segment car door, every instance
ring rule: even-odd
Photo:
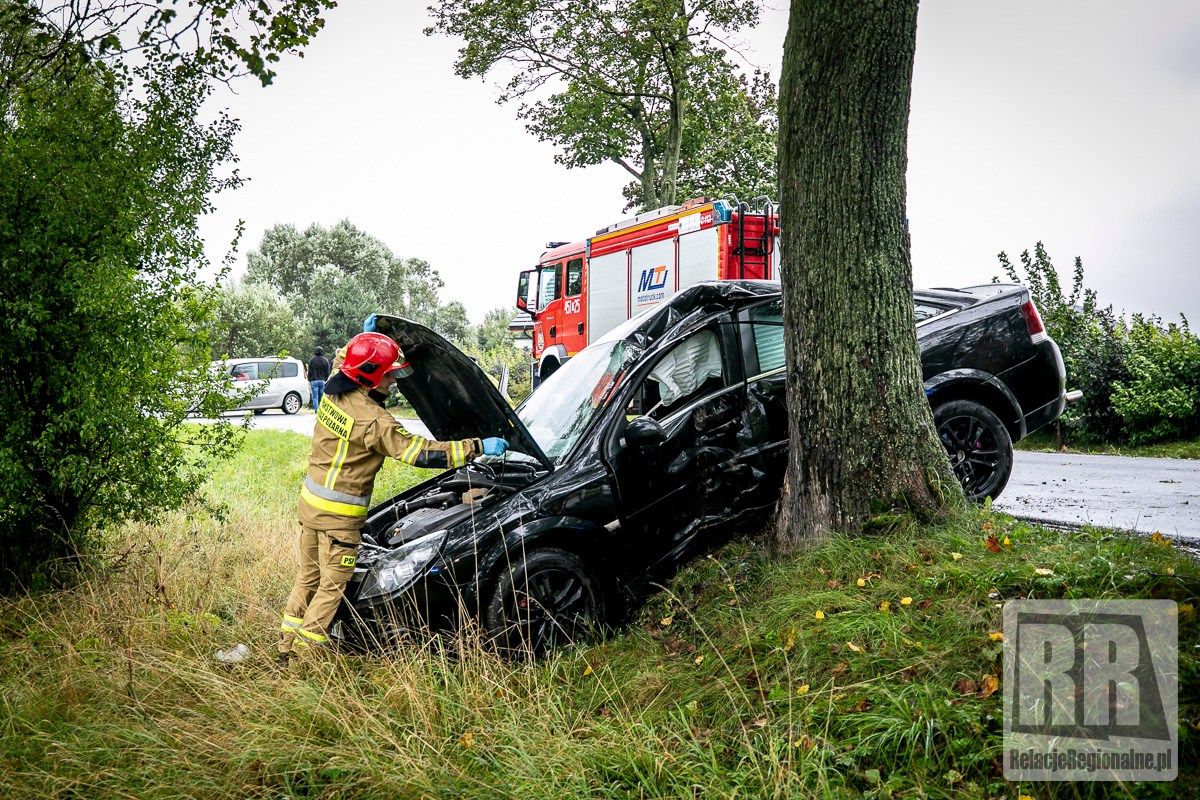
[[[744,458],[743,428],[746,403],[735,330],[728,324],[713,324],[693,333],[666,350],[627,395],[625,430],[638,416],[650,418],[661,427],[662,440],[650,448],[630,444],[619,429],[610,442],[610,462],[619,498],[622,540],[630,558],[663,566],[672,566],[727,532],[742,506],[741,498],[753,490],[754,474]]]
[[[745,433],[748,445],[747,460],[762,476],[748,502],[752,506],[769,509],[777,502],[787,464],[789,434],[786,404],[786,373],[781,299],[776,299],[742,310],[738,316],[738,331],[746,373],[747,400]]]
[[[263,393],[256,398],[256,407],[271,408],[281,405],[283,396],[282,363],[276,359],[258,361],[258,374],[265,386]]]
[[[260,391],[263,383],[259,378],[258,362],[240,362],[230,365],[228,376],[230,393],[240,399],[239,408],[243,409],[260,407],[261,401]]]

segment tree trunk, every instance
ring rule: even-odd
[[[652,136],[648,128],[644,126],[642,132],[642,167],[640,180],[641,186],[641,195],[642,208],[638,211],[644,211],[660,207],[658,187],[659,179],[658,167],[656,163],[657,155]]]
[[[782,264],[790,444],[788,469],[775,536],[776,549],[787,552],[801,541],[837,530],[857,530],[874,515],[897,509],[925,514],[962,495],[934,429],[923,386],[913,307],[911,265],[905,213],[906,142],[918,0],[792,0],[781,82],[780,177],[783,225]]]

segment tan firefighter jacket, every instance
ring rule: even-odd
[[[462,466],[483,451],[479,438],[439,443],[409,432],[364,388],[356,388],[335,396],[325,395],[318,409],[307,473],[300,494],[299,517],[302,525],[319,530],[357,530],[365,520],[376,475],[387,455],[417,467],[446,468]]]

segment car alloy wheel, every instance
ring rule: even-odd
[[[535,656],[542,656],[563,645],[584,639],[595,632],[603,618],[603,596],[578,556],[562,550],[548,548],[534,551],[505,571],[497,582],[491,602],[485,611],[485,625],[495,644],[502,650],[509,653],[524,651]]]
[[[293,391],[285,396],[282,409],[287,415],[296,414],[300,409],[302,404],[300,396]]]
[[[1004,488],[1011,473],[1013,459],[1012,442],[1007,430],[997,416],[987,408],[973,401],[959,400],[943,404],[933,411],[938,435],[947,453],[955,475],[962,485],[967,498],[974,501],[981,501],[987,497],[997,498]]]

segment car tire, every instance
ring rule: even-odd
[[[289,392],[284,399],[281,408],[285,414],[292,415],[298,413],[303,404],[302,403],[300,395],[295,392]]]
[[[255,415],[260,415],[264,413],[268,409],[260,408],[257,408],[252,410]]]
[[[997,498],[1008,482],[1013,467],[1013,447],[1009,431],[995,413],[977,402],[966,400],[955,400],[943,404],[934,409],[935,429],[950,459],[951,466],[969,501],[982,502],[986,497]]]
[[[544,548],[529,552],[502,571],[494,586],[489,602],[483,610],[483,624],[490,641],[504,654],[524,653],[536,657],[544,656],[560,646],[585,640],[596,635],[605,619],[605,598],[600,586],[579,557],[572,553],[556,548]]]

